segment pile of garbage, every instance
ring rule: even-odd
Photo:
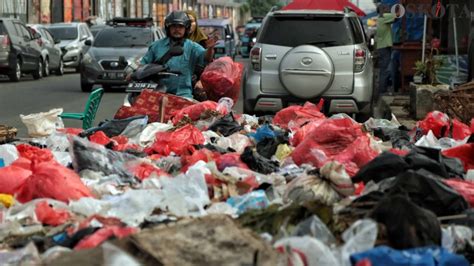
[[[474,194],[474,119],[469,126],[436,111],[431,113],[412,130],[400,125],[397,120],[371,119],[362,124],[342,113],[328,117],[321,112],[322,103],[288,107],[271,116],[256,117],[231,111],[232,99],[225,98],[216,103],[209,101],[190,105],[169,115],[166,123],[150,122],[147,115],[104,121],[97,127],[86,130],[68,128],[56,129],[47,136],[0,145],[0,156],[5,164],[0,170],[0,264],[17,265],[38,264],[51,265],[82,264],[127,265],[392,265],[468,265],[473,262]]]

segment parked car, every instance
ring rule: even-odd
[[[251,65],[244,76],[244,113],[265,112],[275,112],[289,105],[303,103],[307,101],[318,102],[321,98],[325,99],[324,109],[326,113],[342,113],[356,114],[362,120],[372,114],[373,79],[373,70],[372,57],[368,48],[367,39],[359,19],[355,13],[351,11],[344,12],[317,10],[289,10],[270,12],[264,20],[256,44],[250,53]]]
[[[199,19],[198,24],[205,34],[211,37],[217,36],[219,39],[215,47],[215,58],[226,56],[231,56],[229,57],[235,58],[236,52],[236,45],[235,34],[233,28],[229,19]]]
[[[98,33],[102,30],[106,28],[108,28],[111,26],[104,24],[100,24],[96,25],[92,25],[90,28],[90,30],[94,37],[96,37]]]
[[[62,54],[61,50],[58,45],[60,41],[59,39],[55,39],[51,32],[42,25],[38,24],[36,25],[30,25],[28,26],[30,29],[34,39],[35,39],[41,48],[41,52],[43,63],[43,76],[49,76],[52,70],[56,75],[63,75],[64,71],[64,65],[62,59]]]
[[[42,74],[43,64],[41,56],[41,49],[24,23],[17,19],[5,18],[0,18],[0,74],[7,75],[11,81],[19,81],[24,73],[32,74],[35,80],[36,79],[42,78]]]
[[[84,46],[86,41],[93,41],[93,36],[88,27],[86,23],[58,23],[45,26],[56,38],[60,39],[59,47],[61,48],[63,57],[64,66],[70,68],[75,68],[78,73],[83,59],[84,55],[87,51],[88,47]]]
[[[86,92],[90,91],[95,84],[100,84],[106,87],[124,87],[127,83],[124,78],[124,70],[126,66],[119,62],[119,57],[124,56],[129,63],[136,61],[144,55],[151,43],[166,36],[162,30],[154,27],[149,23],[150,19],[115,18],[109,25],[110,27],[102,29],[97,35],[94,42],[88,41],[86,43],[90,48],[84,56],[80,72],[81,80],[81,90]]]

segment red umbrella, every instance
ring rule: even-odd
[[[283,10],[308,9],[330,10],[334,10],[343,11],[345,7],[350,7],[356,12],[358,16],[366,16],[365,12],[352,3],[347,0],[295,0],[283,8]]]

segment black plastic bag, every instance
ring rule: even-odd
[[[441,150],[427,147],[414,147],[410,153],[405,156],[405,161],[410,165],[410,169],[416,170],[421,169],[425,169],[440,176],[447,178],[456,177],[463,177],[464,173],[464,169],[462,163],[459,159],[455,158],[447,158],[441,154]]]
[[[409,167],[404,158],[398,155],[394,154],[390,152],[384,152],[376,157],[370,162],[361,168],[358,172],[352,179],[355,182],[362,182],[367,183],[372,180],[377,183],[385,179],[396,176],[400,173],[406,171]]]
[[[288,143],[288,138],[285,136],[281,134],[274,138],[265,138],[259,142],[258,141],[257,146],[256,148],[258,153],[264,157],[268,159],[272,159],[271,158],[276,152],[279,145],[282,144]]]
[[[236,122],[231,112],[214,123],[209,127],[209,130],[211,130],[224,136],[225,137],[227,137],[233,134],[242,130],[244,128],[237,122]]]
[[[392,147],[395,148],[401,149],[405,147],[410,148],[414,147],[414,144],[410,142],[409,130],[406,127],[402,126],[397,129],[385,128],[378,128],[374,129],[374,136],[378,137],[379,138],[383,141],[389,141],[392,143]]]
[[[91,128],[80,133],[79,136],[82,137],[88,137],[98,131],[103,131],[105,135],[109,137],[109,138],[117,136],[121,134],[127,127],[132,121],[139,119],[143,119],[147,116],[135,116],[124,119],[120,119],[106,120],[100,123],[97,127]]]
[[[259,173],[266,174],[270,174],[277,171],[278,169],[278,163],[270,160],[253,151],[251,147],[246,147],[244,151],[241,155],[240,157],[243,162],[247,164],[247,165],[250,169]]]
[[[388,193],[390,195],[406,195],[415,203],[419,206],[432,211],[438,216],[445,216],[459,214],[466,210],[469,206],[465,199],[457,192],[447,185],[442,182],[442,178],[424,169],[421,169],[416,171],[410,170],[399,174],[396,179],[395,184],[390,189]]]
[[[442,237],[441,228],[436,216],[430,211],[422,208],[413,203],[409,198],[401,195],[387,196],[376,206],[369,217],[384,225],[387,236],[388,246],[397,249],[407,249],[434,245],[435,246],[440,246]],[[383,235],[383,230],[381,234]]]

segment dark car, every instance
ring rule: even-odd
[[[98,25],[92,25],[90,28],[90,30],[94,37],[96,37],[99,32],[106,28],[110,28],[110,26],[105,24],[100,24]]]
[[[63,75],[64,71],[64,65],[62,59],[62,51],[58,45],[60,41],[59,39],[55,38],[52,34],[47,28],[40,24],[34,25],[28,25],[34,38],[40,46],[42,50],[43,70],[43,76],[49,76],[52,70],[56,75]]]
[[[97,35],[93,43],[87,42],[86,44],[91,45],[89,50],[84,56],[81,67],[81,89],[86,92],[90,91],[95,84],[100,84],[105,87],[124,87],[127,83],[124,78],[124,70],[126,66],[119,63],[119,57],[124,56],[129,63],[138,61],[146,52],[151,43],[163,37],[162,31],[153,27],[147,23],[142,24],[138,23],[139,19],[130,19],[131,23],[112,23],[110,27],[102,29]],[[121,17],[120,21],[130,21]]]
[[[0,75],[7,75],[11,81],[18,81],[21,79],[22,73],[31,73],[36,80],[43,77],[43,63],[41,55],[41,48],[33,37],[24,23],[17,19],[5,18],[0,18]]]

